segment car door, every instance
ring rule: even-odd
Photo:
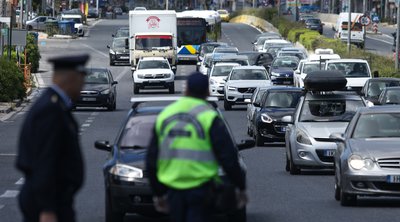
[[[47,21],[47,17],[42,16],[44,17],[39,17],[37,20],[37,27],[35,27],[39,30],[45,30],[45,22]]]
[[[116,99],[116,93],[117,95],[116,88],[116,84],[113,84],[114,82],[113,76],[110,70],[108,70],[109,80],[109,84],[110,90],[112,93],[114,98]]]

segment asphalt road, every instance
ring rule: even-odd
[[[331,171],[307,171],[304,175],[292,176],[284,171],[284,151],[282,146],[272,144],[265,147],[258,147],[242,152],[248,170],[248,190],[250,201],[248,207],[248,221],[252,222],[279,221],[294,221],[298,222],[323,221],[361,222],[370,221],[396,221],[398,217],[398,207],[400,207],[400,199],[362,199],[358,207],[343,208],[334,199],[334,180]],[[108,154],[103,151],[95,150],[93,146],[94,141],[100,139],[112,141],[116,135],[121,123],[130,108],[129,100],[132,95],[132,81],[129,66],[121,66],[110,67],[115,78],[119,81],[118,90],[117,110],[113,112],[97,109],[81,109],[73,113],[81,126],[81,143],[85,159],[86,173],[86,180],[83,188],[79,193],[76,200],[77,221],[104,222],[104,188],[101,168]],[[7,222],[21,221],[21,217],[16,200],[21,181],[21,175],[14,167],[15,158],[18,136],[24,115],[29,108],[29,102],[19,112],[15,113],[6,121],[0,123],[0,222]],[[110,43],[112,32],[119,27],[129,24],[125,18],[115,20],[103,20],[90,28],[89,36],[75,40],[42,40],[40,48],[44,60],[52,56],[69,53],[84,52],[90,53],[92,58],[89,65],[95,67],[104,66],[108,67],[108,58],[106,45]],[[236,46],[241,50],[251,50],[250,42],[257,33],[256,29],[240,24],[223,24],[223,36],[222,40]],[[223,112],[231,127],[237,140],[247,138],[246,133],[245,106],[236,106],[233,111]],[[184,79],[188,72],[194,70],[194,66],[179,66],[176,84],[176,94],[180,94],[184,86]],[[40,82],[39,86],[44,87],[51,83],[50,67],[44,62],[41,67],[42,72],[38,75]],[[161,221],[158,219],[145,219],[130,214],[124,221]],[[139,96],[151,96],[158,95],[166,91],[154,91]],[[35,91],[37,96],[43,89]]]

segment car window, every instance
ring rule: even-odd
[[[109,76],[107,70],[90,70],[86,76],[85,79],[85,83],[88,84],[108,84],[109,82]]]
[[[325,64],[324,63],[318,64],[320,63],[317,63],[313,64],[304,64],[303,66],[303,70],[302,72],[306,74],[307,74],[314,71],[323,70],[325,66]]]
[[[300,122],[349,122],[354,115],[358,107],[364,107],[362,101],[352,100],[310,100],[304,102],[300,115]]]
[[[267,74],[266,73],[264,70],[256,69],[236,69],[238,70],[233,70],[231,76],[230,75],[230,80],[267,80],[268,78]]]
[[[134,116],[129,119],[124,129],[120,140],[119,145],[121,149],[143,149],[147,148],[147,147],[150,142],[150,138],[152,134],[151,132],[154,126],[156,118],[156,115],[137,115],[139,116]]]
[[[126,39],[115,39],[114,37],[113,44],[113,48],[125,48],[126,44]]]
[[[266,92],[266,89],[259,89],[257,92],[257,93],[253,101],[255,103],[256,103],[260,104],[264,93]]]
[[[300,92],[287,92],[281,91],[283,92],[271,92],[268,94],[263,107],[268,108],[274,107],[281,108],[294,108],[296,107],[300,97],[302,93]]]
[[[380,114],[364,114],[360,116],[354,129],[352,137],[355,138],[368,138],[391,137],[400,137],[400,113],[382,113]]]
[[[400,104],[400,89],[390,89],[392,90],[387,90],[385,97],[383,99],[385,104]]]
[[[129,29],[118,29],[116,34],[115,37],[129,37]]]
[[[400,86],[400,82],[398,81],[384,81],[380,82],[376,81],[370,81],[368,86],[367,95],[365,96],[370,97],[377,97],[380,95],[384,88],[388,87],[399,86]]]
[[[143,61],[139,62],[138,69],[169,69],[169,66],[167,61],[163,61],[152,60],[148,61]]]
[[[277,58],[273,63],[273,65],[272,66],[276,68],[280,67],[289,68],[297,68],[299,61],[297,60],[292,59],[288,58]]]
[[[329,63],[327,67],[327,70],[337,70],[344,74],[347,77],[355,78],[358,77],[369,77],[370,75],[368,68],[366,63],[354,62],[340,62],[336,63]]]
[[[226,76],[224,77],[228,76],[231,71],[233,67],[234,66],[214,66],[212,71],[211,76]]]

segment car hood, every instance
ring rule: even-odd
[[[228,77],[225,76],[213,76],[210,78],[218,82],[219,83],[225,83],[225,79]]]
[[[298,128],[303,130],[304,131],[310,136],[314,138],[329,138],[332,133],[344,133],[345,130],[348,124],[348,122],[299,122],[298,124]]]
[[[234,87],[258,87],[267,86],[271,85],[271,81],[269,80],[229,80],[227,83],[227,85]]]
[[[353,152],[361,155],[364,157],[370,157],[375,159],[390,158],[400,158],[400,147],[399,149],[400,139],[398,138],[370,138],[364,139],[358,138],[360,139],[349,139],[349,143]]]
[[[295,111],[295,109],[293,108],[264,108],[260,111],[261,115],[263,113],[269,114],[267,115],[269,116],[276,121],[281,121],[281,118],[285,116],[292,115]]]
[[[129,50],[124,48],[112,48],[113,51],[119,53],[129,53]]]
[[[355,87],[363,87],[365,83],[368,79],[371,79],[369,78],[352,78],[346,77],[347,81],[347,85],[345,86],[350,87],[348,86]]]
[[[273,72],[281,74],[290,74],[288,75],[293,76],[293,72],[294,70],[290,68],[274,68],[270,70],[271,74]]]
[[[136,70],[135,73],[138,74],[172,74],[173,72],[169,69],[143,69],[141,70]]]
[[[121,150],[119,151],[120,153],[118,162],[122,164],[124,164],[138,168],[144,170],[145,168],[145,160],[147,152],[147,149],[133,150],[135,149],[124,149],[126,150]]]
[[[85,84],[82,91],[101,91],[109,88],[109,85],[107,84]]]

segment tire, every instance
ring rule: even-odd
[[[110,103],[107,107],[109,111],[114,111],[116,108],[116,102],[114,99],[113,103]]]
[[[363,42],[362,44],[359,45],[360,49],[364,49],[365,46]]]
[[[264,140],[260,134],[259,132],[255,131],[254,134],[256,146],[264,146],[265,141]]]
[[[355,206],[357,203],[357,195],[354,195],[343,192],[343,190],[340,190],[340,202],[342,206]]]
[[[286,160],[285,171],[288,172],[290,171],[290,162],[288,157],[286,153]]]
[[[232,222],[246,222],[247,220],[247,212],[246,207],[241,208],[243,209],[238,209],[233,212],[228,214],[227,217],[227,221]]]
[[[110,198],[108,193],[106,191],[105,209],[105,221],[108,222],[123,222],[124,220],[125,213],[123,212],[119,212],[113,211],[110,201]]]
[[[341,190],[340,186],[336,183],[335,184],[335,188],[334,186],[335,190],[335,194],[334,196],[336,201],[340,201],[341,199]]]
[[[34,28],[30,25],[28,25],[27,28],[28,31],[32,31],[33,29]]]
[[[291,175],[299,175],[301,173],[301,169],[296,165],[294,163],[291,157],[289,160],[289,171]]]
[[[224,98],[224,108],[226,111],[231,110],[232,110],[232,104],[230,103]]]
[[[174,94],[175,92],[175,86],[173,82],[169,87],[169,94]]]
[[[115,64],[115,62],[114,61],[110,59],[110,63],[109,61],[110,66],[114,66]]]
[[[139,94],[139,89],[138,85],[134,83],[133,90],[134,94]]]

